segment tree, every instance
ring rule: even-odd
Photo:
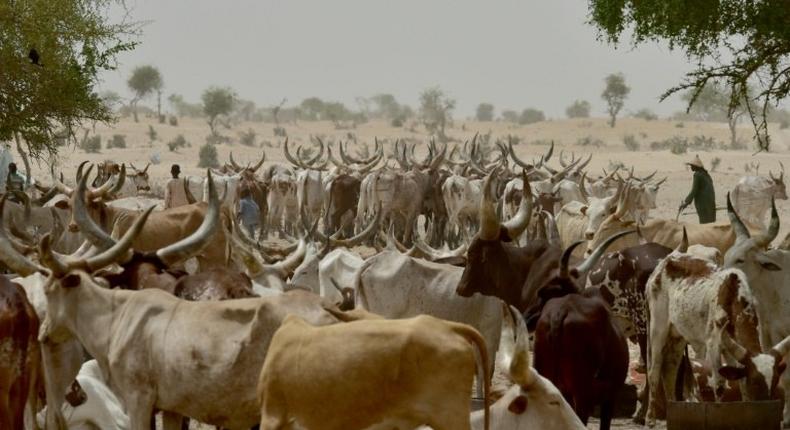
[[[197,117],[203,115],[203,106],[198,103],[194,104],[186,102],[182,96],[178,94],[172,94],[168,97],[168,101],[175,110],[178,116],[186,116]]]
[[[113,112],[97,91],[96,85],[104,71],[114,70],[116,54],[134,49],[138,27],[137,23],[117,22],[109,18],[109,9],[116,6],[114,0],[54,1],[5,1],[0,4],[0,141],[15,141],[30,178],[28,155],[40,160],[45,153],[55,155],[64,138],[76,140],[75,133],[87,122],[110,122],[114,119]]]
[[[609,125],[613,128],[615,125],[617,115],[624,106],[625,100],[630,92],[630,88],[626,85],[624,75],[621,73],[617,74],[610,74],[605,79],[605,88],[601,96],[607,102],[607,111],[610,117]]]
[[[730,143],[731,147],[736,147],[737,143],[737,124],[743,116],[748,113],[747,101],[752,98],[753,90],[747,90],[749,95],[745,98],[741,99],[735,107],[731,106],[731,97],[715,83],[709,83],[699,91],[692,89],[686,91],[682,96],[683,100],[688,103],[687,114],[689,118],[702,121],[727,122],[730,133]],[[689,103],[696,97],[696,99],[693,104]],[[766,111],[770,114],[770,110]]]
[[[380,118],[388,119],[392,120],[401,116],[402,112],[401,106],[392,94],[377,94],[370,98],[371,102],[376,106],[374,116]]]
[[[424,90],[420,95],[420,119],[428,131],[432,133],[438,133],[442,139],[446,138],[445,131],[447,122],[452,120],[452,111],[455,106],[455,100],[450,99],[438,86]]]
[[[236,98],[235,92],[229,88],[211,87],[204,91],[201,97],[203,104],[204,113],[208,118],[208,123],[213,136],[217,136],[216,125],[220,117],[229,115],[234,109]],[[226,128],[230,127],[229,123],[224,123]]]
[[[754,127],[755,136],[762,151],[770,149],[767,122],[768,109],[790,95],[790,25],[790,10],[786,1],[778,0],[757,1],[737,0],[674,2],[623,0],[589,0],[590,22],[599,30],[599,37],[618,44],[621,34],[632,34],[632,44],[651,43],[657,40],[667,40],[671,48],[681,50],[696,66],[679,85],[669,89],[661,96],[662,100],[675,93],[691,89],[698,93],[711,81],[719,81],[729,97],[729,114],[733,114],[742,101]],[[749,86],[759,82],[760,86],[749,99]],[[693,96],[688,102],[690,107],[697,99]]]
[[[576,118],[589,118],[590,114],[591,106],[589,102],[585,100],[575,100],[571,105],[566,108],[566,116],[571,119]]]
[[[481,103],[477,106],[476,113],[476,119],[479,121],[493,121],[494,117],[494,106],[489,103]]]
[[[325,109],[325,105],[324,101],[319,98],[315,97],[311,97],[303,100],[300,106],[306,120],[314,121],[321,119],[321,116]]]
[[[536,109],[532,108],[528,108],[523,110],[518,119],[519,124],[526,125],[535,123],[545,121],[545,115],[543,111]]]
[[[161,116],[161,93],[163,86],[163,81],[160,72],[154,66],[148,65],[136,67],[132,72],[131,76],[127,82],[128,87],[132,90],[134,96],[130,102],[133,112],[135,122],[138,122],[137,107],[137,103],[148,96],[155,92],[159,95],[158,100],[158,115]]]
[[[519,113],[513,110],[506,110],[502,112],[501,117],[504,121],[512,123],[518,123],[519,119]]]

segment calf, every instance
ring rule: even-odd
[[[484,340],[477,331],[468,326],[425,316],[404,320],[369,319],[340,324],[330,327],[316,327],[293,315],[288,315],[274,334],[261,371],[257,394],[262,400],[260,430],[277,430],[287,427],[291,419],[306,428],[332,430],[361,430],[375,425],[402,428],[412,428],[426,423],[436,430],[470,430],[469,415],[472,382],[475,372],[475,353],[480,355],[483,369],[488,369],[488,357]],[[486,406],[484,429],[488,429],[488,410]],[[486,400],[489,392],[487,378],[484,379]],[[325,404],[327,399],[332,399],[331,407]]]
[[[629,355],[625,337],[613,317],[604,299],[594,291],[578,292],[579,274],[576,269],[569,271],[568,264],[573,249],[581,243],[577,242],[563,252],[558,276],[553,287],[543,291],[544,298],[553,297],[547,300],[538,319],[535,331],[535,369],[556,385],[565,398],[573,407],[582,422],[586,425],[595,405],[601,404],[601,420],[600,429],[606,430],[610,427],[617,395],[624,383],[628,369]]]
[[[783,367],[780,363],[789,342],[785,341],[775,347],[776,353],[761,354],[754,297],[742,271],[735,269],[717,270],[715,265],[707,260],[676,251],[660,263],[648,281],[646,291],[650,312],[648,381],[650,394],[647,415],[647,425],[655,425],[658,382],[663,379],[665,393],[674,393],[677,371],[686,345],[690,344],[699,358],[703,357],[713,372],[712,377],[716,399],[720,399],[725,388],[721,377],[734,380],[745,378],[742,388],[745,398],[752,400],[770,400]],[[742,367],[722,366],[722,353],[729,353]]]
[[[0,276],[0,429],[24,429],[25,407],[34,408],[36,396],[37,374],[40,361],[40,351],[37,339],[39,326],[39,321],[32,306],[28,301],[24,290],[18,284],[12,283],[4,276]]]

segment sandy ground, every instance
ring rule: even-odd
[[[719,142],[729,142],[729,134],[726,124],[630,119],[619,120],[615,128],[609,128],[604,118],[549,121],[528,126],[517,126],[498,122],[484,123],[457,120],[447,135],[462,141],[471,138],[476,131],[483,133],[493,132],[493,137],[518,136],[522,143],[516,146],[517,154],[526,161],[546,152],[546,141],[555,141],[557,156],[560,151],[585,155],[594,153],[588,171],[596,173],[618,160],[628,167],[633,166],[637,175],[646,175],[657,169],[659,178],[666,176],[668,180],[659,193],[657,210],[652,213],[653,217],[674,218],[680,202],[690,189],[692,175],[683,164],[697,153],[675,155],[666,150],[658,152],[643,151],[633,152],[627,151],[622,141],[625,136],[634,136],[644,150],[649,148],[649,143],[678,136],[688,138],[701,135],[712,137]],[[70,147],[63,150],[57,163],[68,179],[73,177],[76,167],[82,160],[99,161],[109,159],[118,162],[131,162],[141,169],[155,153],[161,157],[161,163],[150,167],[152,182],[162,184],[168,179],[171,163],[179,163],[184,173],[190,175],[205,175],[204,170],[197,168],[198,150],[210,132],[206,120],[182,118],[178,126],[155,123],[154,119],[141,117],[138,124],[126,118],[111,126],[97,125],[93,134],[101,135],[103,149],[113,134],[125,134],[128,148],[104,150],[97,154],[87,154],[80,149]],[[718,206],[724,206],[726,194],[744,174],[744,163],[760,162],[760,174],[767,175],[769,169],[778,172],[780,160],[790,167],[790,130],[773,130],[772,152],[752,156],[752,151],[723,151],[699,152],[701,158],[708,168],[714,158],[721,158],[720,166],[712,173],[716,186]],[[217,146],[220,163],[226,162],[231,151],[239,164],[256,163],[262,152],[266,153],[266,164],[285,162],[280,145],[283,139],[273,135],[273,125],[264,123],[241,123],[221,132],[234,142]],[[294,149],[300,144],[309,145],[310,137],[317,135],[326,140],[349,139],[349,132],[361,142],[368,142],[372,151],[373,138],[413,138],[426,141],[428,137],[420,126],[413,132],[405,128],[394,128],[383,122],[372,122],[347,130],[337,130],[331,122],[284,124]],[[181,133],[192,146],[171,153],[165,144]],[[254,129],[257,134],[255,147],[239,145],[238,132]],[[40,178],[46,184],[50,183],[47,162],[33,165],[34,177]],[[588,137],[603,141],[603,147],[578,146],[578,140]],[[636,429],[629,419],[620,419],[613,426],[617,429]],[[790,205],[787,201],[778,201],[781,218],[786,219]],[[158,140],[151,143],[146,135],[152,125],[159,135]],[[750,140],[751,130],[745,126],[738,131],[744,139]],[[780,233],[780,239],[790,230],[785,222]],[[697,220],[693,213],[681,218],[690,221]],[[719,212],[719,219],[724,220],[727,213]],[[598,428],[597,421],[589,427]],[[559,166],[555,158],[551,165]]]

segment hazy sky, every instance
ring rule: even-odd
[[[690,66],[680,52],[671,52],[664,46],[643,46],[633,51],[627,42],[616,49],[596,40],[595,30],[587,24],[587,3],[583,0],[398,0],[127,0],[133,20],[148,21],[138,49],[121,55],[119,71],[106,74],[103,88],[115,90],[126,97],[130,95],[125,83],[133,67],[145,64],[157,65],[163,75],[167,94],[178,93],[195,102],[208,85],[232,86],[242,98],[254,100],[258,105],[270,105],[287,96],[289,105],[311,96],[341,101],[356,109],[355,98],[387,92],[414,106],[422,89],[439,84],[457,103],[456,116],[471,116],[478,102],[493,102],[499,114],[503,109],[541,108],[551,117],[563,116],[565,107],[577,97],[591,101],[595,116],[604,115],[604,104],[600,98],[605,74],[623,71],[633,90],[625,108],[629,112],[648,106],[663,116],[683,108],[677,99],[658,104],[658,98],[665,89],[679,82]]]

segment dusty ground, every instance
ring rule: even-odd
[[[447,134],[460,140],[470,139],[477,130],[482,133],[493,132],[494,137],[510,135],[518,136],[523,143],[517,146],[517,154],[525,161],[545,153],[548,147],[534,142],[555,140],[557,155],[561,151],[594,155],[588,171],[599,172],[613,161],[621,161],[628,167],[633,166],[637,175],[645,175],[658,169],[658,177],[669,177],[658,196],[659,208],[653,213],[653,217],[674,218],[679,204],[691,187],[691,174],[684,166],[684,162],[691,159],[695,152],[676,156],[668,151],[652,152],[628,152],[623,143],[624,136],[633,135],[644,150],[650,147],[648,143],[677,136],[689,138],[700,135],[712,137],[721,142],[729,142],[729,133],[725,124],[686,122],[664,120],[648,121],[636,119],[621,119],[615,128],[608,127],[605,119],[594,119],[549,121],[528,126],[516,126],[499,122],[485,123],[457,121]],[[109,159],[119,162],[132,162],[141,169],[153,154],[159,154],[162,162],[149,168],[153,182],[163,184],[169,176],[170,164],[179,163],[184,173],[190,175],[204,175],[202,169],[197,168],[198,150],[210,132],[205,120],[182,118],[176,127],[157,123],[151,118],[142,117],[137,124],[126,118],[111,126],[97,126],[94,133],[102,136],[102,148],[113,134],[125,134],[128,148],[104,150],[98,154],[89,154],[71,147],[63,151],[57,163],[68,178],[72,178],[77,165],[83,160],[98,161]],[[716,186],[718,206],[724,206],[726,194],[744,173],[744,163],[760,162],[760,174],[768,175],[768,169],[778,171],[780,160],[790,167],[790,130],[773,129],[772,152],[752,156],[752,151],[715,151],[698,153],[708,168],[714,158],[721,158],[720,166],[712,173]],[[241,123],[221,132],[232,138],[234,142],[217,146],[220,163],[227,162],[230,150],[238,163],[256,162],[265,149],[268,163],[285,162],[280,145],[283,139],[273,137],[273,125],[262,123]],[[360,141],[372,144],[374,136],[381,138],[410,137],[426,141],[427,137],[419,126],[414,133],[404,128],[393,128],[383,122],[371,122],[349,130],[338,130],[329,122],[301,122],[297,124],[284,124],[294,149],[300,144],[307,145],[312,134],[322,136],[329,140],[333,137],[347,140],[350,132]],[[169,152],[165,143],[181,133],[192,145],[177,152]],[[250,129],[257,132],[256,147],[239,145],[238,132]],[[49,184],[47,163],[33,166],[34,175]],[[589,136],[604,143],[603,147],[577,146],[578,140]],[[612,427],[627,430],[641,428],[632,424],[629,419],[620,419]],[[780,216],[786,221],[790,203],[779,200]],[[153,126],[159,135],[158,140],[150,144],[147,135],[149,125]],[[738,131],[745,140],[750,138],[751,130],[744,126]],[[787,221],[782,227],[780,238],[790,231]],[[697,219],[692,213],[681,218],[691,221]],[[727,213],[719,212],[720,219],[725,219]],[[596,421],[589,428],[598,428]],[[558,167],[556,159],[550,164]]]

